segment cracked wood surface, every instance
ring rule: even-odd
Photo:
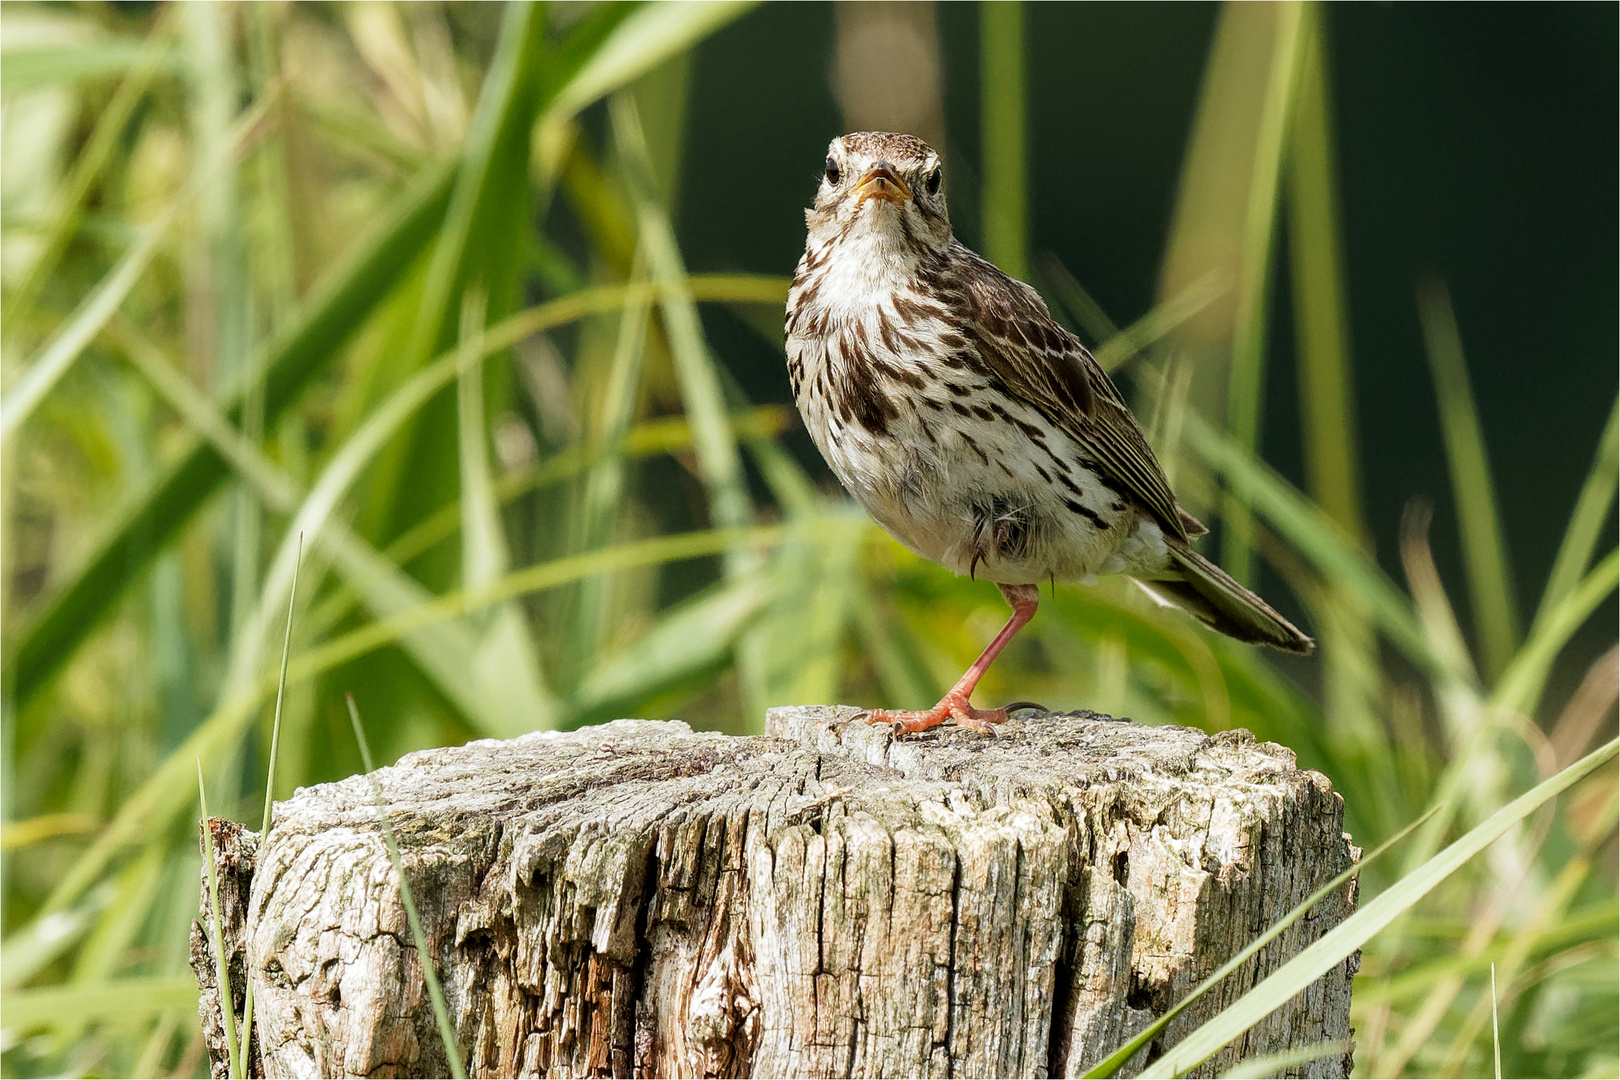
[[[1078,1076],[1357,856],[1342,831],[1342,801],[1322,775],[1297,769],[1292,752],[1237,731],[1212,736],[1185,728],[1149,728],[1086,713],[1015,718],[990,739],[951,727],[904,738],[851,720],[852,707],[772,709],[764,738],[694,733],[682,722],[629,721],[413,753],[377,773],[470,1075],[495,1076]],[[290,1076],[447,1076],[448,1069],[367,779],[354,777],[301,791],[277,806],[269,838],[216,822],[233,988],[240,1008],[243,971],[254,979],[256,1072]],[[1214,1076],[1241,1057],[1349,1037],[1351,956],[1199,1071]],[[1354,882],[1329,898],[1168,1028],[1147,1054],[1169,1045],[1350,914],[1355,903]],[[196,925],[192,949],[215,1077],[225,1072],[211,950]],[[1312,1061],[1292,1075],[1348,1076],[1346,1055]]]

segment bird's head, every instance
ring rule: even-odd
[[[805,213],[812,243],[829,242],[861,233],[886,245],[893,243],[942,251],[951,244],[952,235],[946,207],[943,171],[939,155],[923,141],[909,134],[878,132],[856,132],[836,138],[830,143],[814,207]]]

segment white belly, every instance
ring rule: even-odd
[[[844,289],[830,274],[813,302],[800,307],[788,327],[787,356],[797,404],[809,432],[838,480],[897,540],[917,554],[958,572],[1009,585],[1080,580],[1122,571],[1151,578],[1169,559],[1158,525],[1117,488],[1106,483],[1078,445],[1030,405],[1001,391],[984,365],[961,362],[962,339],[943,317],[911,316],[904,334],[895,334],[895,312],[873,306],[866,298],[889,290]]]
[[[959,573],[1006,584],[1083,580],[1101,574],[1158,568],[1167,558],[1158,527],[1097,475],[1071,440],[1051,428],[1032,406],[1004,400],[1001,408],[1046,432],[1039,442],[1002,417],[963,416],[938,392],[911,396],[880,435],[849,421],[808,384],[797,400],[808,429],[838,480],[892,536],[915,553]]]

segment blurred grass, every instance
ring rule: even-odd
[[[1257,449],[1265,398],[1263,383],[1275,245],[1274,241],[1283,166],[1284,140],[1294,103],[1305,4],[1299,0],[1281,0],[1264,13],[1273,27],[1266,81],[1256,128],[1246,204],[1242,218],[1234,320],[1226,399],[1228,431],[1246,448]],[[1253,583],[1255,538],[1249,508],[1240,500],[1228,500],[1222,507],[1221,556],[1225,568],[1239,582]],[[1236,18],[1235,9],[1228,9],[1226,18]]]
[[[1425,279],[1417,288],[1417,305],[1432,368],[1463,545],[1474,624],[1483,664],[1489,677],[1501,676],[1521,636],[1515,591],[1509,568],[1501,519],[1496,507],[1495,487],[1467,371],[1459,333],[1447,291],[1441,282]]]
[[[981,138],[983,147],[981,209],[985,256],[1018,280],[1031,281],[1029,253],[1028,156],[1026,125],[1025,23],[1022,0],[1007,0],[979,4],[981,54],[980,59]]]
[[[7,8],[1,88],[7,125],[38,123],[60,155],[32,192],[6,188],[0,340],[4,605],[3,1064],[8,1075],[196,1073],[203,1068],[185,957],[199,874],[188,776],[202,761],[213,803],[242,820],[271,798],[361,767],[342,693],[364,690],[367,734],[386,762],[415,747],[630,715],[679,715],[720,731],[756,731],[764,705],[817,699],[916,706],[946,688],[1005,616],[997,596],[902,551],[793,452],[791,412],[747,401],[706,333],[701,307],[720,303],[772,337],[787,287],[781,278],[690,273],[674,227],[691,45],[746,11],[746,3],[349,7],[335,19],[312,7]],[[1409,515],[1399,581],[1374,558],[1364,518],[1354,351],[1332,126],[1331,11],[1305,4],[1223,8],[1165,260],[1163,303],[1117,323],[1055,259],[1041,258],[1041,284],[1137,388],[1139,409],[1189,505],[1209,513],[1235,566],[1275,570],[1320,637],[1320,662],[1277,661],[1151,605],[1122,580],[1060,591],[984,680],[983,698],[1102,708],[1148,722],[1248,728],[1331,776],[1357,843],[1370,848],[1446,800],[1411,841],[1361,875],[1367,903],[1535,783],[1578,758],[1612,722],[1614,680],[1596,672],[1569,702],[1548,699],[1548,675],[1576,628],[1613,603],[1618,556],[1599,549],[1613,512],[1620,453],[1612,411],[1550,573],[1525,627],[1496,517],[1492,472],[1470,396],[1460,328],[1437,287],[1418,292],[1466,560],[1467,634],[1428,553],[1422,508]],[[1615,777],[1611,763],[1458,870],[1366,944],[1355,1006],[1358,1068],[1368,1075],[1463,1075],[1490,1069],[1489,968],[1496,963],[1505,1073],[1599,1075],[1616,1067]],[[1009,270],[1030,265],[1023,10],[992,2],[979,12],[986,249]],[[1254,442],[1264,410],[1267,311],[1285,286],[1294,314],[1305,491],[1264,463]],[[275,783],[266,791],[276,667],[273,645],[290,602],[295,610]],[[299,533],[309,542],[297,597],[291,587]],[[75,27],[29,38],[28,19]]]

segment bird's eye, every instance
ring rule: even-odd
[[[942,182],[942,169],[937,166],[928,176],[926,182],[926,189],[929,195],[937,195],[940,189]]]
[[[825,175],[827,180],[831,183],[835,185],[839,183],[841,173],[838,164],[830,155],[826,160],[825,165]]]

